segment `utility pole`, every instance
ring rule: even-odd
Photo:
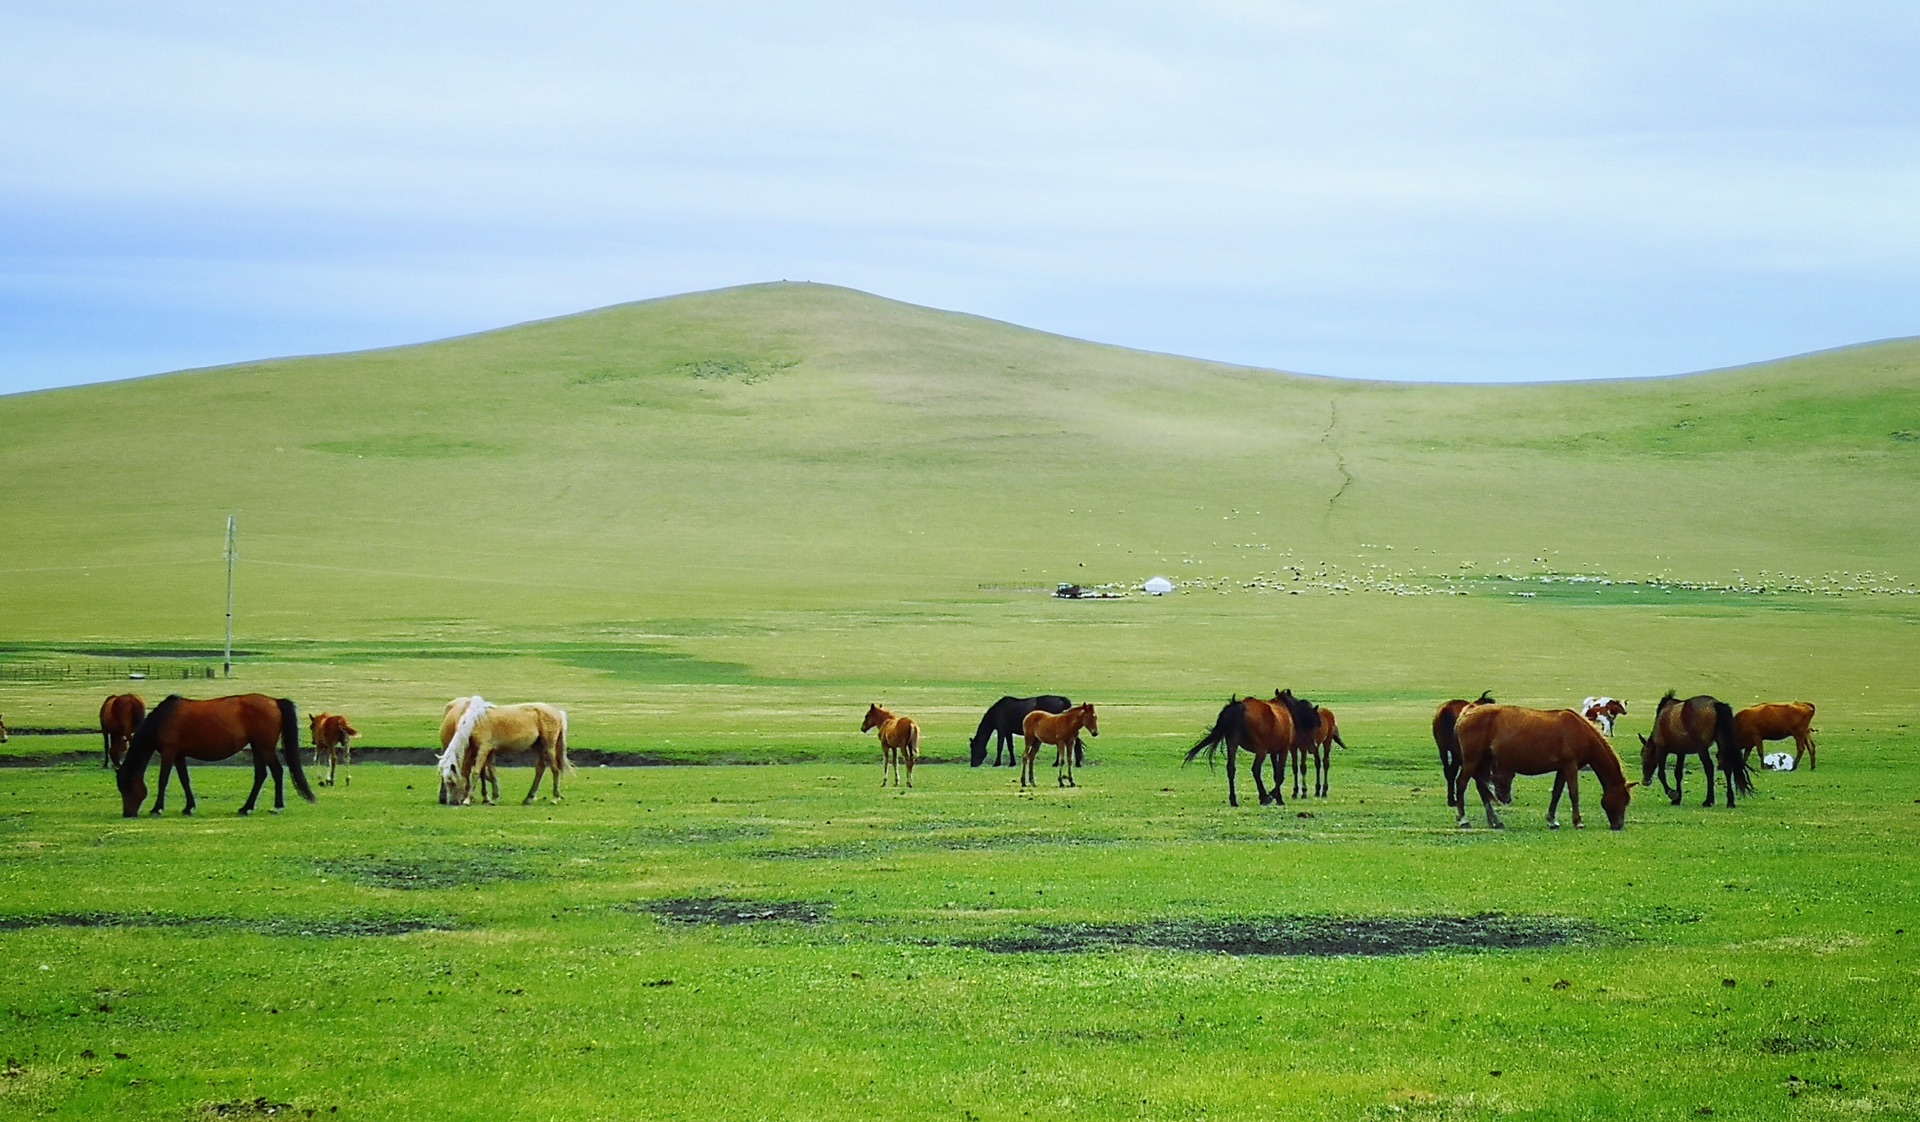
[[[231,678],[232,662],[234,587],[234,568],[237,557],[236,539],[237,529],[235,516],[230,514],[227,520],[225,554],[227,579],[226,594],[226,627],[224,677]]]

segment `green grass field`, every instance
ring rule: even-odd
[[[576,746],[730,767],[585,768],[562,805],[518,806],[528,772],[505,772],[508,806],[443,810],[424,769],[373,764],[279,817],[233,818],[248,772],[198,769],[201,818],[127,821],[98,767],[0,767],[0,965],[8,978],[0,1115],[265,1113],[351,1117],[958,1117],[1654,1118],[1920,1115],[1915,993],[1920,771],[1909,740],[1920,650],[1920,341],[1877,344],[1732,371],[1648,382],[1472,387],[1335,382],[1107,348],[816,285],[768,285],[639,304],[413,348],[255,364],[0,400],[0,713],[13,728],[86,728],[105,692],[266,692],[351,715],[371,747],[426,747],[455,693],[565,706]],[[1558,707],[1595,692],[1627,698],[1623,750],[1663,689],[1819,703],[1820,770],[1773,776],[1732,812],[1641,795],[1623,833],[1544,829],[1545,780],[1523,781],[1505,834],[1453,829],[1425,725],[1437,701],[1490,689],[1506,701]],[[912,793],[883,792],[860,714],[875,699],[921,720],[930,758],[954,762],[988,701],[1047,689],[1099,703],[1103,730],[1081,790],[1020,795],[1008,771],[929,764]],[[1338,709],[1347,741],[1327,801],[1228,810],[1221,775],[1177,762],[1226,698],[1283,685]],[[235,681],[218,681],[227,514],[240,519]],[[1063,603],[1044,594],[1058,580],[1129,587],[1156,573],[1181,583],[1173,597]],[[16,735],[0,752],[21,762],[96,745],[97,737]],[[1551,943],[1493,949],[1509,926]]]

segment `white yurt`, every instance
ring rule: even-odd
[[[1142,586],[1142,590],[1151,595],[1160,596],[1168,594],[1174,590],[1174,582],[1163,576],[1154,576],[1146,581]]]

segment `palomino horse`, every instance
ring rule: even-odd
[[[327,775],[320,783],[325,786],[334,786],[336,781],[336,768],[344,767],[350,769],[351,738],[361,734],[353,728],[344,716],[323,712],[309,716],[310,737],[316,756],[316,768],[324,760],[328,767]],[[347,786],[351,781],[349,772],[344,781]]]
[[[249,694],[206,700],[190,700],[177,695],[169,696],[147,715],[133,735],[126,756],[117,771],[117,783],[123,799],[123,817],[136,817],[147,793],[145,771],[156,752],[161,758],[159,789],[151,814],[162,815],[169,778],[177,768],[187,803],[182,813],[191,815],[196,805],[187,770],[186,760],[219,761],[250,747],[253,753],[254,780],[251,792],[238,813],[248,815],[253,809],[270,768],[275,782],[275,814],[284,808],[283,761],[300,795],[310,802],[316,800],[301,767],[296,708],[290,700]]]
[[[1453,732],[1460,715],[1467,709],[1497,703],[1488,691],[1483,691],[1479,698],[1471,701],[1457,698],[1443,703],[1436,712],[1432,722],[1432,733],[1446,780],[1448,805],[1457,807],[1456,794],[1460,764],[1459,748]],[[1496,773],[1492,778],[1496,799],[1504,805],[1511,805],[1512,773]]]
[[[1809,771],[1817,767],[1817,747],[1812,737],[1811,722],[1815,714],[1815,704],[1804,702],[1790,703],[1762,703],[1738,711],[1734,716],[1735,735],[1745,759],[1766,741],[1793,738],[1796,744],[1794,767],[1797,771],[1802,753],[1807,757]]]
[[[560,778],[575,771],[567,756],[567,717],[564,711],[542,702],[490,705],[475,696],[459,720],[448,747],[456,756],[449,779],[448,800],[455,805],[471,805],[471,784],[476,771],[483,777],[482,800],[489,804],[498,799],[498,787],[495,781],[493,798],[488,798],[484,782],[496,755],[531,750],[534,754],[534,778],[523,805],[533,803],[545,773],[552,771],[552,801],[561,801]]]
[[[970,766],[979,767],[985,762],[987,745],[990,738],[996,738],[993,766],[1001,766],[1002,752],[1009,767],[1020,762],[1014,746],[1014,737],[1021,734],[1025,715],[1037,710],[1053,714],[1062,713],[1073,706],[1069,698],[1057,695],[1041,695],[1033,698],[1018,698],[1004,696],[987,709],[970,743]],[[1076,762],[1082,762],[1078,752]]]
[[[1075,745],[1082,729],[1095,738],[1099,736],[1095,707],[1088,702],[1054,715],[1037,710],[1026,715],[1023,721],[1024,751],[1020,787],[1036,786],[1035,769],[1039,746],[1043,743],[1056,746],[1056,781],[1058,786],[1078,786],[1073,776]]]
[[[1717,748],[1718,762],[1725,777],[1728,809],[1734,808],[1736,788],[1741,794],[1753,791],[1750,773],[1736,734],[1734,714],[1729,705],[1705,694],[1681,702],[1670,689],[1658,703],[1652,737],[1641,736],[1643,772],[1643,783],[1649,783],[1656,773],[1673,806],[1682,802],[1682,777],[1686,755],[1698,754],[1705,772],[1708,789],[1704,807],[1715,805],[1714,760],[1708,749]],[[1673,785],[1668,787],[1665,765],[1669,756],[1675,757]]]
[[[440,778],[439,804],[454,805],[452,793],[457,778],[460,758],[470,738],[473,725],[490,705],[482,696],[453,698],[445,707],[440,732],[441,755],[436,759],[436,769]],[[500,794],[496,771],[490,761],[479,777],[483,800],[497,802]]]
[[[99,713],[99,721],[103,736],[103,767],[116,769],[125,758],[131,738],[146,714],[144,699],[134,694],[115,694],[103,700]]]
[[[1315,771],[1312,797],[1326,797],[1329,793],[1332,747],[1336,742],[1345,749],[1344,741],[1340,736],[1336,716],[1330,709],[1315,706],[1318,724],[1310,743],[1296,738],[1291,754],[1293,774],[1293,793],[1296,798],[1308,797],[1304,770],[1306,758],[1312,757]],[[1290,706],[1296,700],[1290,690],[1276,690],[1273,701]]]
[[[1453,729],[1460,749],[1460,766],[1455,803],[1460,828],[1469,827],[1465,804],[1466,781],[1475,782],[1491,829],[1505,828],[1494,810],[1490,779],[1496,771],[1532,775],[1554,773],[1555,785],[1548,812],[1549,828],[1558,829],[1557,809],[1563,790],[1570,798],[1575,828],[1583,828],[1578,791],[1580,768],[1591,767],[1602,786],[1602,806],[1613,830],[1623,829],[1632,784],[1625,780],[1620,760],[1604,736],[1573,710],[1544,711],[1509,705],[1475,705],[1462,712]]]
[[[1281,792],[1284,761],[1299,742],[1311,743],[1319,726],[1318,710],[1309,703],[1301,700],[1271,702],[1253,698],[1231,699],[1219,713],[1210,732],[1201,738],[1186,754],[1185,762],[1190,763],[1205,751],[1210,762],[1220,745],[1226,747],[1230,806],[1237,807],[1236,756],[1241,749],[1253,753],[1252,772],[1261,805],[1285,805]],[[1266,789],[1261,774],[1262,763],[1271,759],[1274,783],[1271,793]],[[1291,697],[1290,691],[1276,696]]]
[[[883,753],[883,774],[881,786],[887,786],[889,771],[896,787],[901,784],[900,765],[905,763],[905,786],[912,787],[912,773],[919,753],[920,733],[918,725],[910,718],[900,717],[873,703],[862,722],[861,733],[876,730]]]

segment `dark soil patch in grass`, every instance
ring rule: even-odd
[[[368,887],[404,890],[441,889],[532,879],[537,876],[516,853],[493,850],[478,850],[459,854],[403,858],[374,856],[346,857],[322,863],[318,868],[322,875],[333,876]]]
[[[1591,934],[1589,926],[1566,919],[1485,914],[1476,916],[1361,917],[1357,916],[1288,916],[1223,920],[1179,919],[1127,924],[1075,924],[1041,925],[964,942],[960,944],[999,953],[1078,952],[1134,947],[1245,955],[1307,956],[1411,954],[1440,949],[1497,950],[1541,948],[1580,940]]]
[[[693,926],[729,926],[769,922],[819,923],[829,918],[833,904],[823,901],[755,901],[716,897],[701,898],[675,898],[637,902],[634,906],[635,910],[655,915],[670,923]]]
[[[275,1117],[292,1114],[295,1109],[291,1103],[273,1102],[263,1097],[257,1097],[251,1100],[237,1100],[206,1104],[201,1113],[213,1117],[238,1118]]]
[[[397,915],[384,913],[361,913],[327,917],[277,917],[255,918],[212,916],[201,917],[151,913],[122,913],[90,912],[0,916],[0,931],[54,927],[75,928],[197,928],[248,932],[271,936],[351,937],[401,935],[421,931],[449,931],[461,926],[446,916]]]

